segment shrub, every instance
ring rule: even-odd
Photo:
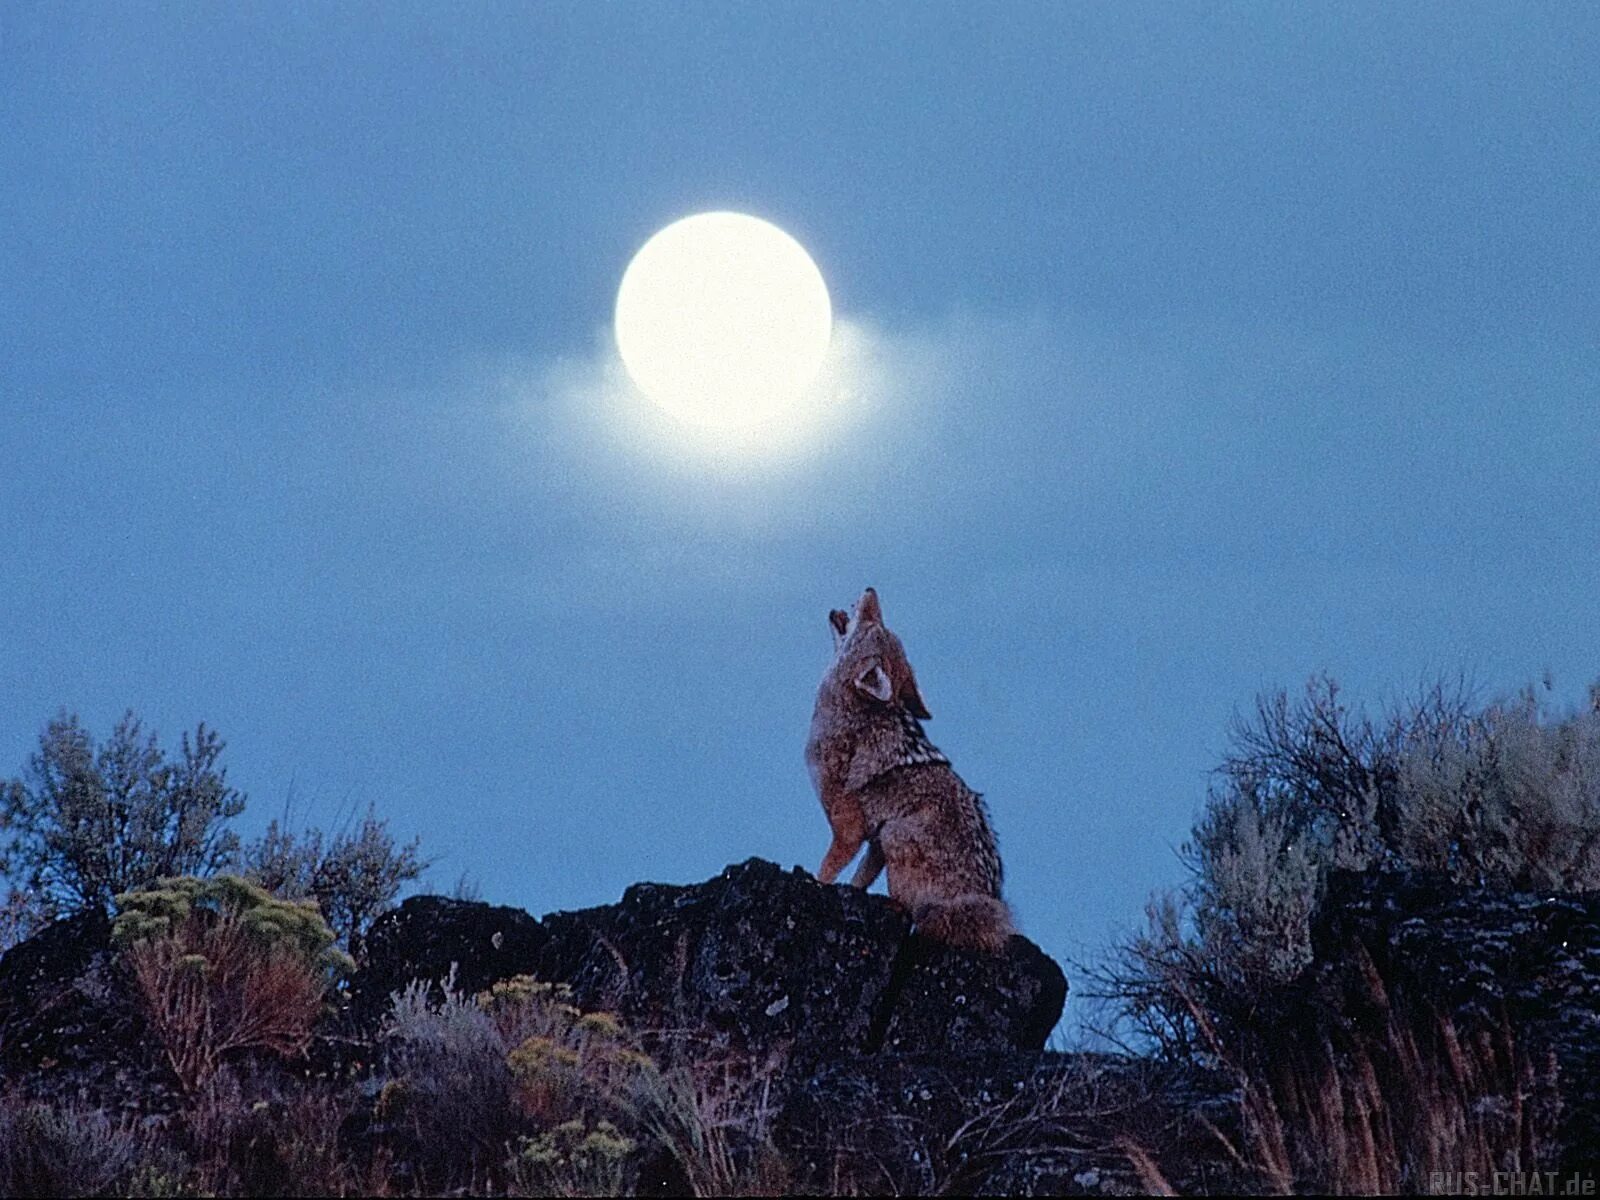
[[[398,845],[386,823],[369,808],[355,832],[341,831],[330,839],[316,828],[296,833],[274,820],[263,835],[245,847],[240,857],[243,873],[279,897],[290,899],[314,898],[342,946],[354,946],[377,916],[392,906],[402,885],[416,881],[430,863],[420,855],[420,840]]]
[[[402,1158],[413,1160],[421,1173],[417,1182],[425,1192],[437,1192],[473,1183],[484,1170],[503,1161],[506,1144],[516,1131],[517,1115],[507,1048],[491,1017],[473,1000],[463,996],[446,979],[441,999],[435,1000],[436,988],[418,980],[396,994],[381,1034],[386,1082],[377,1096],[376,1118]]]
[[[209,873],[228,867],[239,845],[225,823],[244,809],[245,798],[226,783],[226,771],[217,764],[225,744],[201,723],[192,738],[184,734],[178,759],[169,759],[152,734],[146,737],[131,711],[120,720],[107,741],[96,747],[76,716],[60,715],[45,728],[25,777],[0,785],[0,833],[7,836],[0,854],[0,873],[31,892],[47,915],[109,905],[114,896],[166,876]]]
[[[139,1148],[135,1134],[127,1124],[114,1122],[104,1113],[93,1109],[61,1108],[11,1099],[0,1102],[0,1195],[47,1197],[121,1195],[137,1165]]]
[[[1111,963],[1087,971],[1116,1022],[1168,1056],[1226,1069],[1239,1077],[1246,1102],[1249,1148],[1266,1184],[1373,1190],[1420,1186],[1428,1170],[1495,1169],[1538,1161],[1543,1077],[1519,1050],[1508,1028],[1500,1037],[1464,1030],[1420,1002],[1405,1001],[1371,963],[1339,964],[1367,981],[1360,1020],[1344,1022],[1313,1009],[1270,1015],[1260,1006],[1312,965],[1311,927],[1332,869],[1424,871],[1476,888],[1591,890],[1600,886],[1600,702],[1577,714],[1549,712],[1529,689],[1510,701],[1479,705],[1439,685],[1378,720],[1345,706],[1333,682],[1315,678],[1295,704],[1282,692],[1258,700],[1253,717],[1235,722],[1231,744],[1185,852],[1191,878],[1180,891],[1151,900],[1145,930],[1125,943]]]
[[[352,1089],[317,1079],[285,1081],[279,1074],[223,1068],[209,1078],[184,1112],[185,1124],[195,1163],[193,1179],[199,1195],[280,1196],[360,1195],[374,1192],[340,1137],[346,1121],[359,1103]]]
[[[1526,889],[1590,891],[1600,887],[1600,712],[1592,710],[1553,721],[1529,690],[1512,702],[1490,707],[1474,717],[1463,736],[1431,735],[1412,739],[1398,756],[1397,818],[1393,841],[1396,856],[1408,864],[1450,875],[1457,882],[1473,885],[1507,885]]]
[[[123,950],[147,1015],[182,1086],[192,1094],[209,1079],[230,1053],[251,1048],[292,1056],[304,1053],[327,991],[353,964],[332,946],[333,936],[312,903],[281,901],[245,880],[225,875],[203,880],[190,877],[163,879],[156,888],[117,896],[122,912],[113,924],[113,942]]]
[[[576,1119],[563,1122],[532,1137],[523,1136],[505,1168],[507,1196],[557,1196],[564,1197],[629,1195],[634,1174],[632,1159],[635,1143],[620,1134],[611,1122],[601,1121],[591,1125]]]
[[[316,829],[293,831],[276,821],[245,847],[228,824],[245,810],[246,797],[230,786],[220,759],[226,743],[203,723],[182,737],[179,756],[170,757],[130,711],[99,746],[75,716],[63,713],[48,723],[22,777],[0,783],[0,877],[12,885],[0,911],[0,950],[21,940],[54,917],[94,906],[108,911],[115,896],[152,885],[157,879],[238,871],[284,899],[316,899],[340,946],[355,943],[377,915],[392,905],[401,887],[416,880],[428,866],[416,839],[401,845],[370,808],[356,827],[329,836]]]
[[[543,1125],[577,1119],[590,1124],[602,1120],[623,1120],[621,1109],[636,1092],[641,1078],[655,1074],[656,1064],[633,1044],[613,1014],[581,1011],[572,1004],[568,985],[541,983],[527,976],[518,976],[498,983],[477,997],[477,1003],[494,1024],[507,1051],[506,1060],[515,1082],[517,1098],[524,1112]]]
[[[1152,901],[1146,929],[1123,946],[1115,964],[1089,972],[1123,1021],[1170,1053],[1185,1055],[1203,1050],[1195,1037],[1206,1014],[1215,1017],[1235,998],[1293,978],[1311,962],[1310,927],[1330,869],[1425,869],[1473,886],[1582,890],[1600,888],[1600,710],[1555,714],[1540,706],[1531,690],[1508,702],[1476,706],[1460,690],[1436,686],[1379,720],[1345,706],[1333,681],[1318,678],[1295,704],[1282,692],[1260,698],[1251,718],[1234,722],[1231,744],[1184,854],[1191,878],[1179,893]]]
[[[502,1038],[522,1112],[542,1128],[537,1137],[525,1138],[507,1168],[510,1185],[530,1193],[598,1194],[597,1189],[633,1188],[647,1160],[668,1188],[699,1196],[780,1194],[789,1176],[771,1142],[770,1090],[780,1062],[712,1052],[699,1046],[679,1056],[671,1039],[661,1044],[660,1053],[680,1060],[662,1065],[642,1048],[612,1013],[581,1011],[571,1003],[570,988],[521,976],[498,983],[477,998]]]
[[[502,981],[469,1001],[446,980],[443,993],[419,980],[397,994],[384,1029],[386,1081],[377,1094],[376,1117],[398,1140],[399,1155],[417,1160],[424,1191],[481,1185],[485,1174],[497,1170],[510,1194],[612,1194],[633,1190],[647,1161],[672,1190],[699,1195],[741,1194],[770,1189],[776,1156],[765,1136],[769,1115],[762,1088],[729,1083],[738,1072],[728,1063],[693,1062],[671,1070],[661,1070],[611,1013],[579,1011],[568,988],[523,976]]]

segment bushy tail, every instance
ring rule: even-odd
[[[998,897],[976,894],[970,894],[923,903],[914,913],[915,929],[920,933],[932,939],[954,946],[994,954],[1000,953],[1016,929],[1008,906]]]

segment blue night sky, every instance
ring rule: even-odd
[[[1139,921],[1147,893],[1182,878],[1176,858],[1238,707],[1325,669],[1355,698],[1381,704],[1434,673],[1463,671],[1493,696],[1550,672],[1565,703],[1600,674],[1600,198],[1600,10],[1584,4],[1243,6],[64,4],[9,1],[0,24],[0,776],[19,773],[46,719],[66,706],[101,734],[130,706],[171,743],[201,719],[222,732],[251,833],[297,795],[305,820],[326,825],[368,802],[437,856],[432,886],[473,876],[486,899],[542,911],[611,902],[634,880],[699,881],[752,854],[815,869],[829,838],[801,758],[815,687],[831,652],[826,612],[875,584],[923,682],[933,738],[991,803],[1022,928],[1057,957],[1082,957]],[[837,403],[801,445],[708,448],[616,386],[608,323],[623,267],[656,228],[703,209],[739,209],[777,222],[809,247],[840,315]]]

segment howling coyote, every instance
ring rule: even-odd
[[[819,688],[806,751],[807,764],[834,836],[817,877],[831,884],[866,842],[868,851],[851,884],[865,889],[887,865],[890,897],[905,907],[921,934],[955,945],[997,953],[1014,931],[1011,915],[1000,895],[1002,868],[985,804],[951,768],[948,758],[927,739],[920,722],[930,717],[899,639],[884,625],[877,594],[868,587],[849,616],[837,609],[829,613],[837,653]]]

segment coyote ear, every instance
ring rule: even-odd
[[[829,612],[829,620],[837,635],[842,637],[846,634],[848,626],[848,615],[841,610],[835,609]]]
[[[892,685],[887,674],[879,664],[875,662],[855,677],[854,685],[858,690],[884,703],[888,703],[893,695]]]
[[[921,720],[931,719],[931,713],[928,711],[914,678],[908,680],[906,686],[902,691],[901,700],[911,714]]]

